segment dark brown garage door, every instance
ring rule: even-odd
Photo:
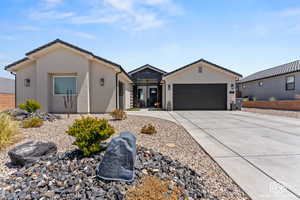
[[[227,84],[173,84],[173,109],[176,110],[227,110]]]

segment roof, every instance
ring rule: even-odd
[[[253,81],[271,77],[287,74],[300,71],[300,60],[298,60],[285,64],[281,65],[271,68],[257,72],[248,76],[244,78],[239,81],[241,83]]]
[[[5,70],[9,69],[9,68],[21,63],[30,59],[27,57],[35,53],[53,45],[58,43],[74,49],[79,51],[90,55],[96,59],[100,60],[104,62],[112,65],[118,67],[129,79],[130,77],[124,69],[118,64],[103,58],[99,56],[95,55],[91,52],[74,45],[66,42],[59,39],[57,39],[55,40],[37,48],[33,50],[28,52],[24,55],[28,56],[20,60],[6,66],[5,65]]]
[[[146,68],[149,68],[153,70],[157,71],[162,74],[168,73],[165,71],[160,69],[153,66],[149,64],[146,64],[133,70],[127,73],[131,75],[132,74],[142,70]]]
[[[242,77],[242,75],[226,68],[220,66],[216,64],[210,62],[204,59],[199,59],[201,60],[198,60],[194,62],[184,66],[175,70],[164,75],[165,77],[175,73],[176,72],[180,71],[189,67],[200,62],[203,62],[213,66],[220,69],[228,72],[240,77]]]
[[[6,78],[0,77],[0,93],[14,94],[15,92],[15,80]]]

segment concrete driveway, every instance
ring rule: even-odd
[[[271,199],[276,200],[299,199],[300,193],[300,120],[291,118],[242,112],[218,111],[177,111],[168,113],[191,134],[194,138],[214,159],[249,195],[252,199],[257,200]]]

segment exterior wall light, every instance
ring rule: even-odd
[[[167,87],[170,92],[171,89],[171,85],[169,84],[168,83]]]
[[[100,86],[104,86],[105,81],[104,78],[101,78],[100,81]]]
[[[30,79],[24,79],[24,86],[26,87],[30,87]]]

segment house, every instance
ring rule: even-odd
[[[242,77],[242,75],[203,59],[201,59],[192,63],[175,70],[164,75],[162,80],[164,85],[163,90],[163,108],[170,110],[230,110],[231,103],[235,103],[235,93],[236,81]]]
[[[296,95],[300,95],[300,61],[298,60],[293,62],[274,67],[272,68],[257,72],[242,79],[238,83],[238,89],[241,93],[242,97],[246,97],[255,98],[258,100],[268,100],[271,98],[275,98],[279,100],[288,100],[295,99]]]
[[[95,55],[90,52],[58,39],[27,53],[26,57],[5,67],[5,69],[15,74],[16,80],[16,104],[22,103],[28,98],[36,100],[42,104],[42,111],[46,112],[63,113],[67,111],[64,105],[64,98],[68,93],[73,97],[74,105],[71,112],[78,113],[99,113],[110,112],[117,108],[124,109],[130,108],[130,93],[132,81],[129,76],[120,65]]]
[[[2,111],[16,107],[15,106],[15,81],[12,79],[4,78],[0,77],[0,111]]]
[[[235,86],[236,80],[242,77],[240,74],[202,59],[185,66],[169,73],[148,64],[138,68],[128,73],[124,71],[120,65],[95,55],[90,52],[58,39],[27,53],[26,57],[5,67],[5,69],[15,74],[16,78],[16,100],[17,104],[23,103],[28,98],[35,99],[43,105],[42,110],[46,112],[62,113],[67,111],[64,105],[64,98],[69,94],[73,97],[75,105],[72,111],[75,113],[99,113],[110,112],[116,108],[125,109],[133,107],[159,107],[170,110],[225,110],[230,109],[230,104],[235,102]]]
[[[134,83],[133,88],[133,106],[138,108],[153,107],[160,107],[162,106],[161,101],[162,103],[162,87],[163,85],[161,81],[164,74],[168,73],[164,71],[148,64],[145,65],[134,70],[129,72],[129,74]],[[158,103],[158,105],[154,104]]]

